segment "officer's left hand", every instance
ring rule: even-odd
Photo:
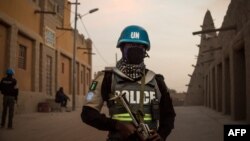
[[[136,129],[133,124],[129,123],[125,123],[121,122],[118,121],[116,124],[116,128],[121,134],[124,138],[127,138],[132,135],[136,132]]]
[[[151,130],[150,133],[150,135],[148,139],[146,140],[149,141],[163,141],[163,140],[159,134],[154,130]]]

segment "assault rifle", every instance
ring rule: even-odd
[[[125,96],[125,93],[119,95],[117,95],[109,100],[120,100],[120,101],[125,109],[126,109],[129,114],[131,118],[133,123],[137,130],[137,132],[141,139],[144,141],[148,139],[150,135],[150,130],[147,124],[144,123],[143,120],[140,120],[144,117],[141,118],[132,111],[130,106]]]

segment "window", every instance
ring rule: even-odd
[[[26,68],[26,60],[27,62],[26,57],[27,51],[27,47],[23,45],[19,45],[19,49],[18,62],[18,68],[23,69],[25,70]]]
[[[46,61],[46,92],[48,95],[52,95],[52,57],[51,56],[47,56]]]
[[[53,11],[57,13],[61,12],[60,11],[60,6],[58,4],[54,4],[54,6]]]
[[[43,45],[44,44],[40,43],[40,47],[39,58],[39,92],[42,92],[43,84],[42,86],[43,82],[43,78],[42,80],[43,75],[42,71],[43,73]]]
[[[64,73],[64,63],[62,63],[62,73]]]
[[[54,0],[49,0],[47,3],[47,10],[52,11],[58,13],[61,11],[60,7],[56,1]],[[60,2],[59,1],[59,3],[60,3]]]
[[[90,84],[90,80],[91,82],[90,77],[90,70],[88,68],[86,75],[86,83],[89,87]]]
[[[47,1],[47,10],[49,11],[53,11],[55,6],[54,2],[52,0],[48,0],[50,1]]]
[[[83,71],[81,71],[81,83],[83,83]]]

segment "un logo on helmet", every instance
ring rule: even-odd
[[[131,39],[136,39],[134,38],[139,39],[140,37],[140,33],[138,32],[131,32],[131,36],[130,34]]]

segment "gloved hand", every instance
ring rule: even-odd
[[[127,138],[131,135],[135,133],[136,133],[136,129],[134,125],[130,123],[127,123],[119,122],[119,120],[116,124],[116,128],[121,134],[124,138]]]
[[[163,141],[163,140],[159,134],[154,130],[151,130],[150,133],[150,135],[148,139],[146,140],[149,141]]]

